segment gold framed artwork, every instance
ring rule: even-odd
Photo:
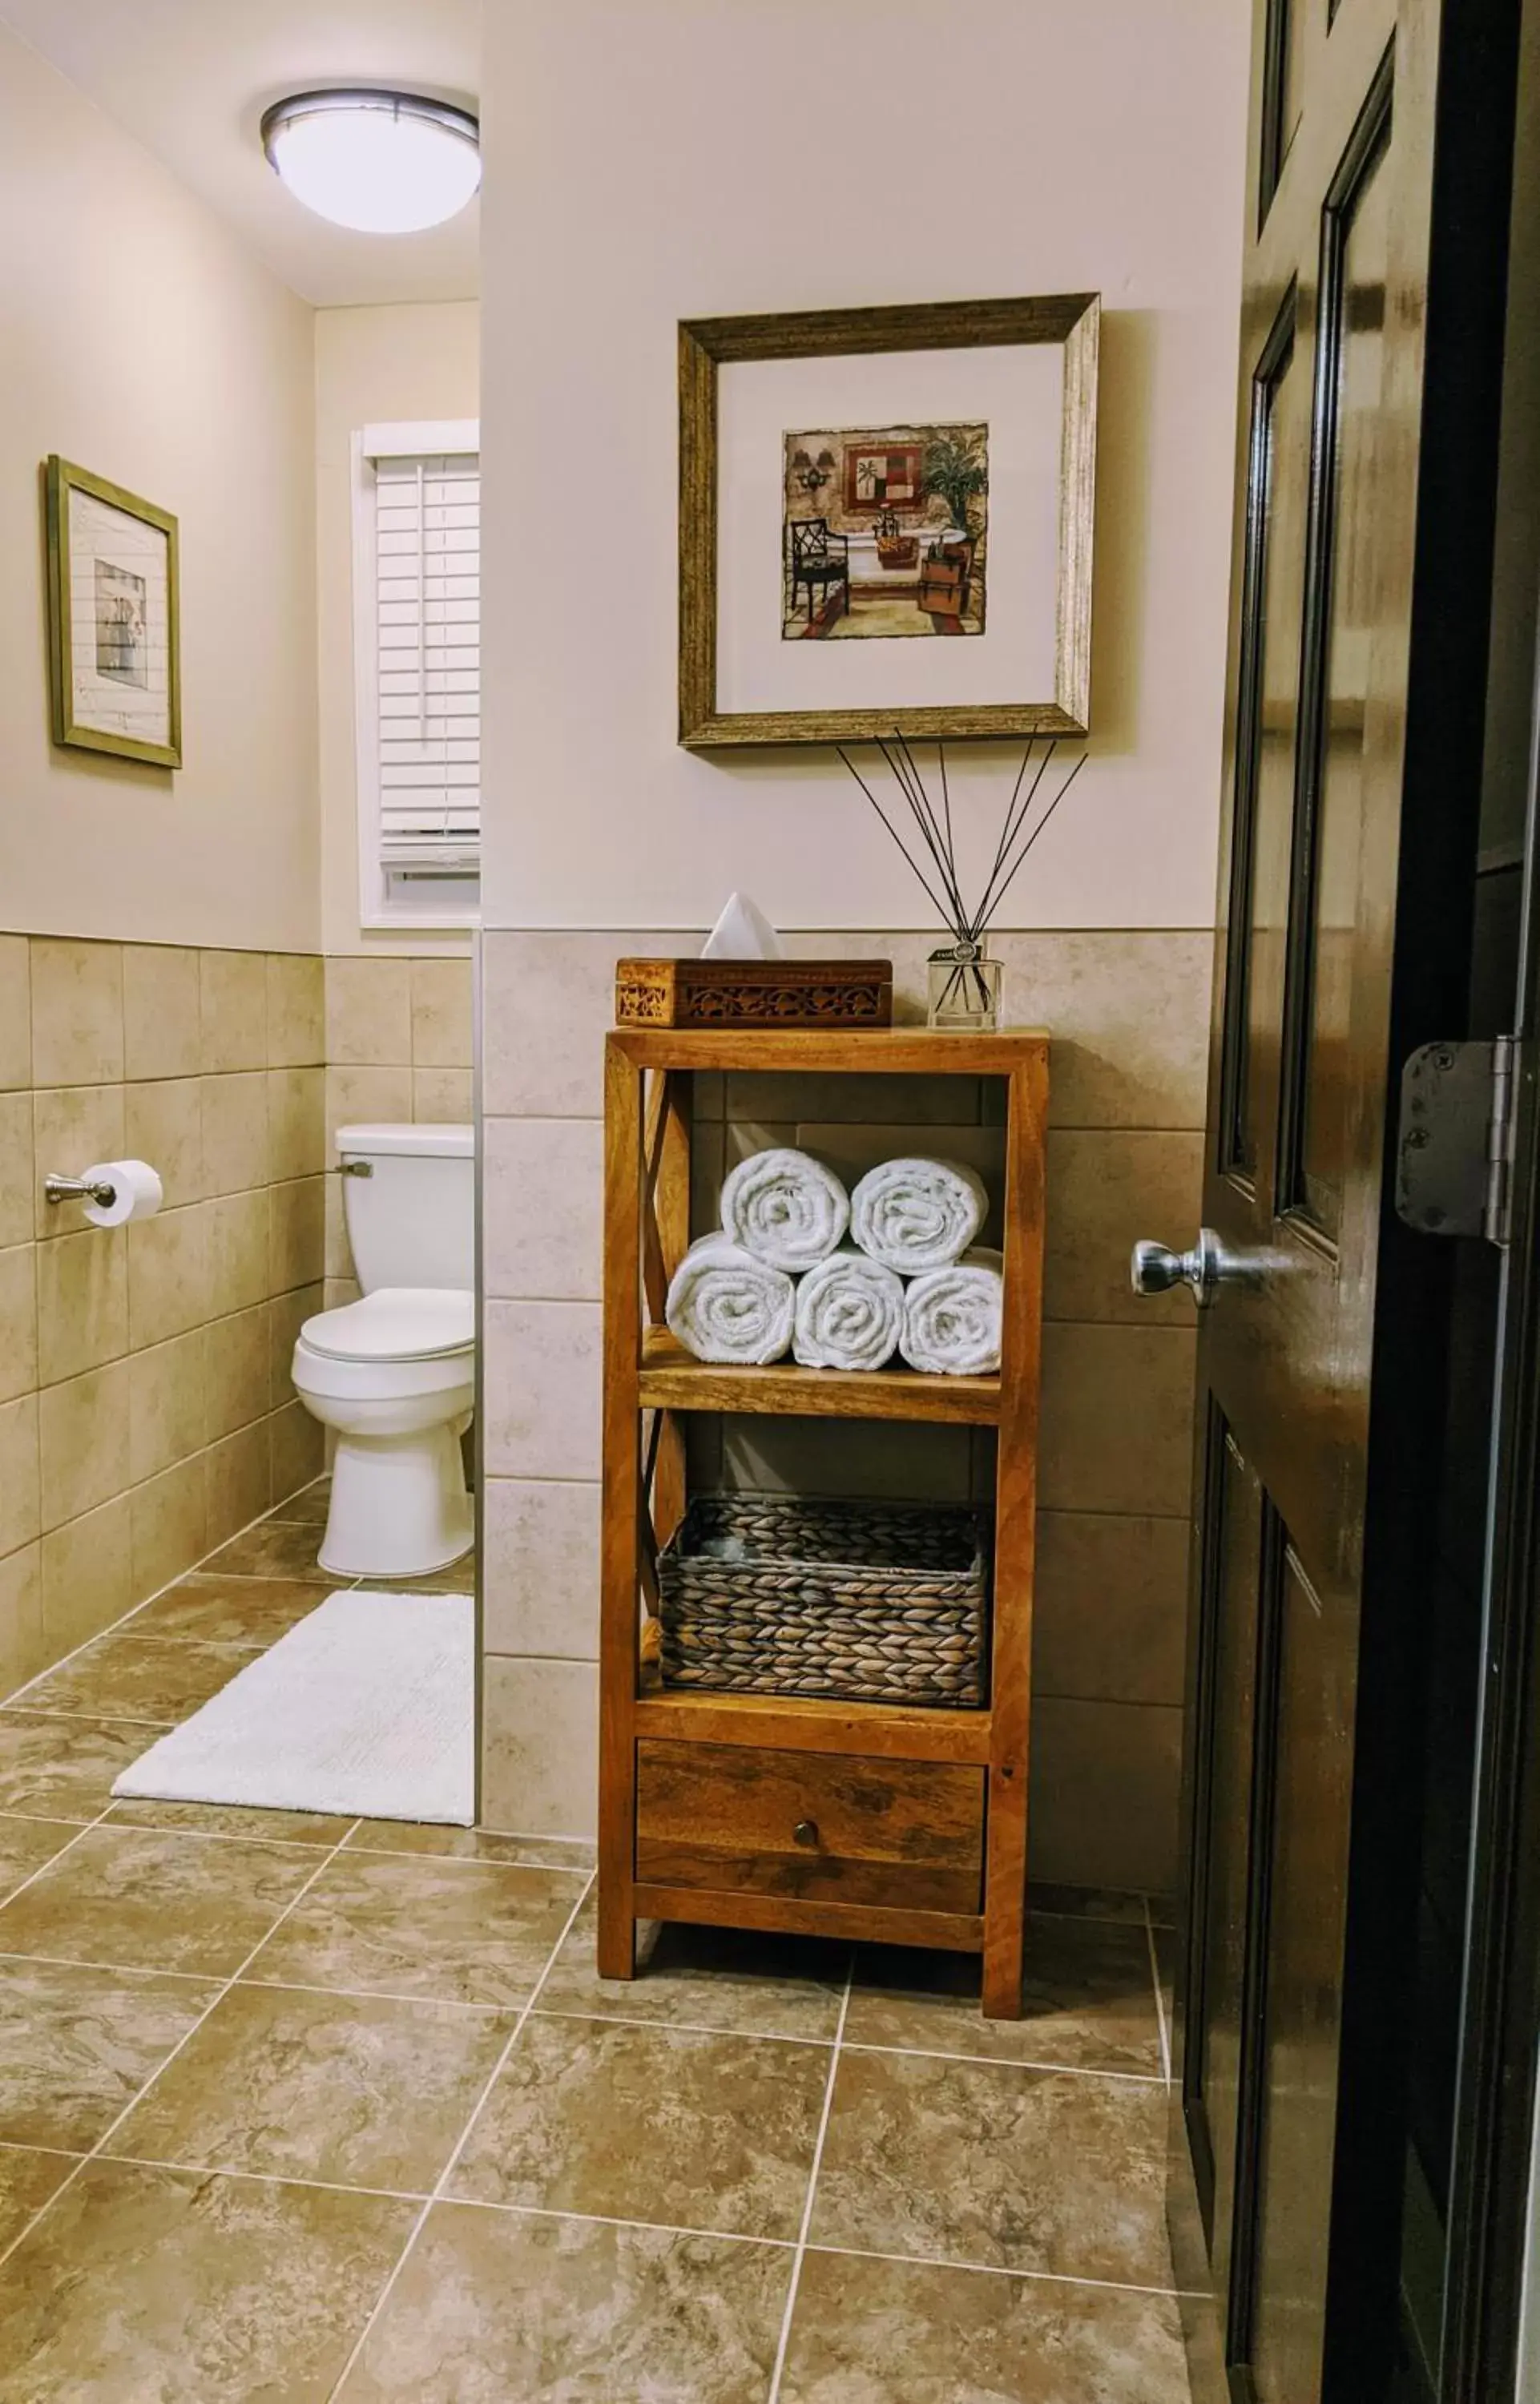
[[[693,320],[679,324],[679,742],[693,748],[905,737],[1080,736],[1087,734],[1099,295],[1081,294]]]
[[[54,454],[45,464],[50,688],[54,743],[175,768],[181,765],[177,520],[156,505]]]

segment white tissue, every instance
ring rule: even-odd
[[[153,1167],[142,1160],[129,1159],[93,1164],[83,1172],[83,1182],[112,1186],[115,1198],[107,1205],[86,1199],[81,1206],[86,1219],[98,1226],[110,1227],[154,1215],[161,1207],[163,1193],[161,1178]]]
[[[750,898],[735,891],[729,898],[703,948],[702,957],[713,958],[774,959],[784,957],[778,935]]]

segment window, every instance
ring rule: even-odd
[[[480,811],[480,479],[478,423],[461,421],[368,426],[355,438],[355,647],[357,692],[357,768],[362,924],[458,924],[475,921],[479,897]]]

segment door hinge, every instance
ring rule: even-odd
[[[1475,1236],[1502,1247],[1509,1240],[1519,1047],[1515,1037],[1506,1034],[1493,1040],[1429,1043],[1411,1053],[1403,1069],[1396,1167],[1396,1207],[1399,1217],[1419,1232],[1446,1236]]]

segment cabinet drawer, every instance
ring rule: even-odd
[[[648,1883],[969,1914],[981,1908],[985,1776],[982,1768],[644,1740],[637,1742],[637,1878]]]

